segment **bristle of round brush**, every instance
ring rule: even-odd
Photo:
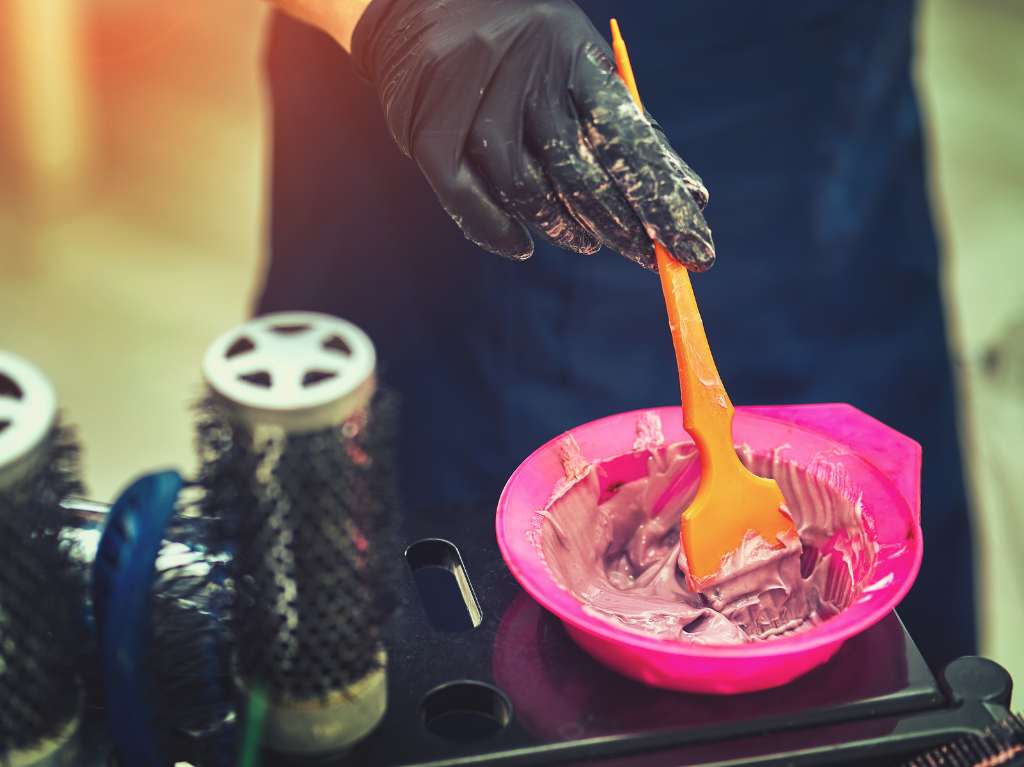
[[[194,742],[220,738],[233,739],[231,728],[234,717],[234,690],[231,672],[232,637],[228,621],[231,600],[227,569],[227,557],[210,549],[206,521],[179,517],[172,524],[156,564],[157,576],[154,583],[151,620],[152,634],[147,667],[151,673],[158,729],[172,737],[183,736]]]
[[[973,734],[967,735],[917,757],[907,763],[905,767],[1016,767],[1024,764],[1024,716],[1011,713],[1007,718],[987,729],[981,735]]]
[[[64,736],[80,712],[81,694],[77,671],[84,628],[84,584],[81,571],[61,537],[63,516],[59,503],[69,496],[82,493],[78,469],[79,449],[71,429],[57,424],[41,446],[34,470],[0,492],[0,541],[4,547],[0,559],[0,757],[5,758],[14,752],[35,749],[43,741]]]

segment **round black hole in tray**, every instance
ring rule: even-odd
[[[421,713],[425,727],[433,734],[448,740],[459,741],[471,741],[493,736],[509,724],[512,717],[512,706],[508,699],[498,688],[484,683],[468,680],[445,683],[426,694],[421,705]]]

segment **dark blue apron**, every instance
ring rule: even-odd
[[[720,262],[693,282],[722,378],[737,405],[846,401],[920,441],[924,447],[923,509],[926,558],[918,583],[899,611],[933,666],[975,650],[971,541],[956,426],[956,407],[940,296],[937,248],[926,197],[920,121],[911,81],[913,6],[910,2],[787,2],[581,3],[602,31],[613,13],[623,26],[646,105],[712,192],[707,214]],[[568,427],[614,412],[680,401],[658,278],[607,250],[588,258],[541,245],[526,264],[508,263],[472,247],[443,213],[413,164],[393,148],[373,92],[354,75],[348,56],[324,35],[284,18],[273,23],[268,59],[273,107],[273,169],[270,270],[258,310],[312,309],[339,314],[364,326],[380,347],[383,379],[400,392],[404,401],[401,441],[405,491],[410,504],[492,503],[510,472],[535,447]]]

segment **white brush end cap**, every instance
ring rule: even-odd
[[[225,401],[245,423],[252,425],[278,425],[293,433],[317,430],[337,425],[368,402],[373,393],[376,355],[372,342],[362,330],[350,322],[328,315],[309,312],[286,312],[262,316],[238,326],[219,337],[209,348],[204,358],[203,374],[211,390]]]
[[[10,484],[23,474],[23,470],[34,452],[45,440],[57,420],[57,397],[52,383],[36,366],[11,353],[0,351],[0,487]]]

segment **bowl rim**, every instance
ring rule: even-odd
[[[528,455],[510,476],[499,497],[495,520],[497,540],[502,557],[517,582],[534,600],[560,620],[576,629],[615,644],[682,658],[776,659],[785,655],[796,655],[844,641],[866,630],[887,616],[911,589],[918,575],[923,557],[923,542],[919,516],[915,514],[908,501],[896,492],[910,522],[914,527],[913,545],[905,548],[913,557],[905,578],[885,599],[867,609],[857,610],[862,602],[856,601],[841,613],[816,627],[792,636],[738,645],[712,645],[682,642],[671,638],[658,638],[620,628],[605,620],[588,614],[579,601],[553,579],[546,564],[532,570],[522,567],[509,539],[505,524],[509,517],[509,495],[518,480],[537,458],[557,447],[564,438],[586,428],[594,428],[603,423],[653,413],[662,416],[680,407],[676,405],[637,409],[608,415],[573,427],[548,440]],[[736,416],[780,423],[792,429],[843,444],[842,440],[777,416],[758,412],[764,408],[737,406]],[[870,460],[853,450],[850,455],[878,476],[882,483],[891,484],[890,478]],[[666,440],[666,444],[693,441],[684,429],[681,439]],[[594,463],[615,458],[631,451],[594,460]],[[871,417],[848,405],[841,405],[867,418]],[[547,582],[541,581],[536,574],[544,572]],[[898,555],[892,559],[904,560],[905,555]]]

